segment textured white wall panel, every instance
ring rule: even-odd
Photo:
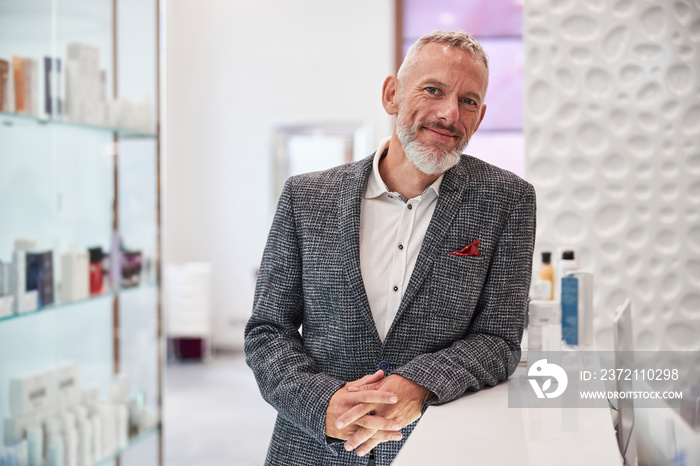
[[[612,315],[628,295],[632,300],[637,349],[700,350],[700,0],[543,0],[525,1],[524,34],[526,51],[525,88],[526,177],[536,186],[538,198],[537,252],[567,246],[579,249],[579,265],[595,273],[596,335],[599,348],[612,347]]]

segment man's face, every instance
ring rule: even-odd
[[[398,92],[397,134],[409,159],[423,172],[429,174],[440,174],[458,163],[462,152],[482,121],[486,107],[483,103],[487,85],[487,71],[483,62],[469,53],[440,43],[425,44],[417,55],[415,66],[404,78]]]

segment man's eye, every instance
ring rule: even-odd
[[[473,99],[467,98],[465,98],[462,100],[465,104],[470,105],[476,105],[476,103]]]
[[[436,94],[438,93],[438,89],[434,87],[428,87],[427,86],[426,91],[432,94]]]

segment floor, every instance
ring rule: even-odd
[[[164,431],[164,466],[254,466],[263,465],[276,414],[275,410],[264,401],[260,395],[252,372],[245,363],[242,352],[216,356],[206,363],[190,363],[168,364],[166,372],[163,419]]]

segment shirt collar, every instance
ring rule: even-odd
[[[382,180],[379,170],[379,163],[382,158],[387,155],[385,153],[388,149],[390,138],[390,136],[381,140],[378,147],[373,160],[373,166],[372,175],[369,177],[363,198],[369,199],[378,197],[383,194],[387,194],[391,192]],[[423,191],[423,194],[432,189],[436,195],[439,195],[439,188],[443,180],[444,174],[441,174],[436,180]]]

